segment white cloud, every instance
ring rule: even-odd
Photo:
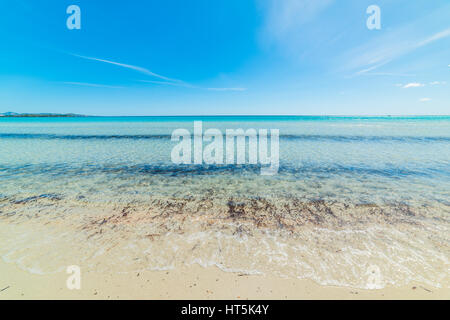
[[[416,47],[418,48],[426,45],[432,42],[449,37],[450,35],[450,28],[445,30],[444,30],[433,35],[426,39],[425,39],[417,44]]]
[[[431,98],[422,98],[418,101],[423,102],[428,102],[432,100]]]
[[[139,80],[137,81],[148,83],[167,85],[184,87],[188,88],[192,88],[203,89],[214,91],[245,91],[247,88],[204,88],[190,84],[178,79],[171,78],[157,74],[145,68],[137,66],[104,59],[98,58],[79,55],[70,53],[70,55],[84,59],[89,60],[110,64],[136,71],[156,78],[161,79],[162,80]],[[79,85],[89,86],[96,87],[106,87],[115,88],[112,86],[108,86],[88,83],[72,82],[66,82],[66,84]]]
[[[240,87],[236,88],[207,88],[207,90],[214,91],[244,91],[248,90],[245,88],[239,88]]]
[[[419,83],[418,83],[409,83],[405,85],[401,88],[409,88],[422,87],[426,85]]]
[[[71,55],[84,59],[101,62],[110,64],[137,71],[147,75],[162,79],[167,81],[178,82],[183,82],[180,80],[171,78],[157,74],[145,68],[137,66],[122,63],[109,60],[92,57],[84,56],[75,54],[71,54]]]
[[[428,83],[432,86],[437,85],[445,85],[446,83],[446,81],[435,81]]]
[[[180,83],[168,82],[164,81],[144,80],[137,80],[140,82],[165,85],[175,86],[179,86],[188,88],[201,89],[211,91],[246,91],[247,89],[248,88],[234,87],[226,87],[208,88],[192,85],[184,82]]]
[[[115,86],[100,84],[90,83],[78,82],[61,82],[68,85],[85,86],[91,87],[104,88],[124,88],[119,86]]]
[[[426,86],[426,84],[415,82],[412,83],[404,84],[399,83],[395,84],[395,86],[405,88],[413,88],[422,87]],[[444,85],[448,82],[444,81],[432,81],[427,84],[431,86],[441,85]]]
[[[344,69],[361,69],[353,74],[360,75],[368,73],[420,48],[446,38],[450,37],[450,28],[445,29],[431,34],[426,34],[418,35],[416,23],[401,28],[394,32],[390,32],[376,38],[365,44],[355,48],[346,53],[342,58],[345,61],[352,61],[344,66]]]
[[[183,87],[192,88],[199,88],[199,87],[192,85],[189,84],[182,81],[178,82],[159,81],[157,80],[138,80],[136,81],[147,83],[157,84],[166,85]]]
[[[413,74],[402,73],[384,72],[372,72],[370,73],[366,71],[362,70],[362,71],[356,73],[359,74],[363,74],[369,76],[385,76],[402,77],[413,77],[417,75]],[[374,69],[373,67],[372,69]]]

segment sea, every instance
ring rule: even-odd
[[[449,287],[450,229],[450,116],[169,116],[165,117],[0,117],[0,257],[30,272],[43,274],[61,271],[71,264],[100,272],[134,272],[140,270],[168,270],[195,264],[243,274],[268,274],[286,278],[310,279],[320,284],[370,289],[404,285],[416,281],[438,287]],[[279,130],[279,165],[276,174],[261,175],[261,163],[175,164],[170,154],[178,142],[172,140],[172,133],[179,128],[194,133],[194,122],[201,121],[204,131],[211,127],[224,133],[231,129]]]

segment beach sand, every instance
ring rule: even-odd
[[[375,224],[376,232],[371,234],[372,223],[352,224],[346,229],[324,229],[325,221],[319,228],[312,224],[293,224],[285,217],[283,221],[293,227],[287,233],[276,228],[254,226],[252,221],[231,217],[224,211],[222,220],[216,216],[221,212],[216,205],[211,214],[195,215],[184,209],[183,214],[161,215],[154,206],[150,210],[118,208],[82,208],[77,202],[71,208],[66,202],[58,208],[48,200],[40,200],[32,203],[4,206],[0,227],[0,250],[3,259],[0,263],[0,299],[450,299],[450,290],[446,265],[437,260],[446,250],[446,244],[438,238],[429,243],[423,242],[421,249],[410,239],[403,239],[403,232],[420,240],[428,234],[414,224],[384,220]],[[68,290],[66,283],[70,275],[66,273],[66,267],[75,264],[81,268],[81,290]],[[367,289],[370,276],[365,268],[373,260],[383,278],[381,289]],[[334,204],[331,208],[335,218],[364,210],[382,209],[373,207],[340,211]],[[419,269],[416,265],[424,259],[429,262],[437,261],[434,268]],[[395,261],[397,252],[403,253],[409,270]],[[303,259],[315,267],[312,274],[300,264]],[[409,280],[399,276],[404,271],[417,270]],[[440,288],[425,280],[433,275],[441,283]],[[372,260],[378,249],[389,259]],[[307,249],[290,253],[289,248],[302,244]],[[369,252],[361,243],[378,244],[379,249],[372,245]],[[316,212],[328,212],[315,202],[309,206],[319,206]],[[385,219],[399,219],[404,217],[398,213]],[[349,285],[334,285],[333,281],[347,282]],[[359,216],[368,218],[373,216],[364,211]],[[312,276],[331,283],[317,283]],[[230,265],[249,267],[231,270]],[[282,232],[276,239],[270,232]],[[252,212],[248,209],[245,216],[252,217]],[[415,259],[407,259],[410,251]],[[257,273],[253,269],[254,264],[260,269]],[[269,216],[264,220],[270,226]],[[419,256],[426,249],[436,253],[426,252]],[[304,275],[305,280],[296,275]],[[45,206],[49,201],[53,205]],[[65,213],[56,215],[52,212]]]
[[[167,271],[146,271],[137,273],[105,274],[93,272],[81,273],[81,290],[69,290],[66,285],[66,281],[69,275],[64,272],[44,275],[32,274],[22,270],[12,264],[0,262],[0,300],[11,299],[234,299],[238,300],[255,299],[442,299],[446,300],[450,299],[450,288],[435,288],[418,283],[413,283],[403,287],[387,287],[377,290],[366,290],[343,287],[321,286],[309,280],[279,278],[274,276],[258,275],[248,275],[224,272],[215,267],[205,268],[198,266],[194,266]]]

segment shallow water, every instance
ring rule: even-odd
[[[450,117],[141,117],[93,118],[0,118],[0,207],[1,236],[0,255],[33,272],[53,272],[72,264],[81,264],[89,268],[122,272],[134,270],[172,268],[182,264],[216,265],[227,271],[270,273],[288,277],[311,278],[319,283],[374,288],[388,284],[401,285],[415,279],[436,286],[448,286],[450,187]],[[193,133],[193,120],[203,120],[203,128],[231,129],[235,128],[280,129],[280,169],[275,176],[260,176],[260,165],[174,165],[169,155],[176,144],[170,140],[173,129],[184,128]]]

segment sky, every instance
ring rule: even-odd
[[[139,1],[73,0],[0,0],[0,112],[30,112],[75,113],[91,115],[276,115],[450,115],[450,4],[448,0],[246,0]],[[80,7],[81,29],[68,29],[67,20],[71,15],[66,12],[70,4]],[[366,11],[371,4],[380,7],[380,29],[369,29],[366,22],[372,14]]]

